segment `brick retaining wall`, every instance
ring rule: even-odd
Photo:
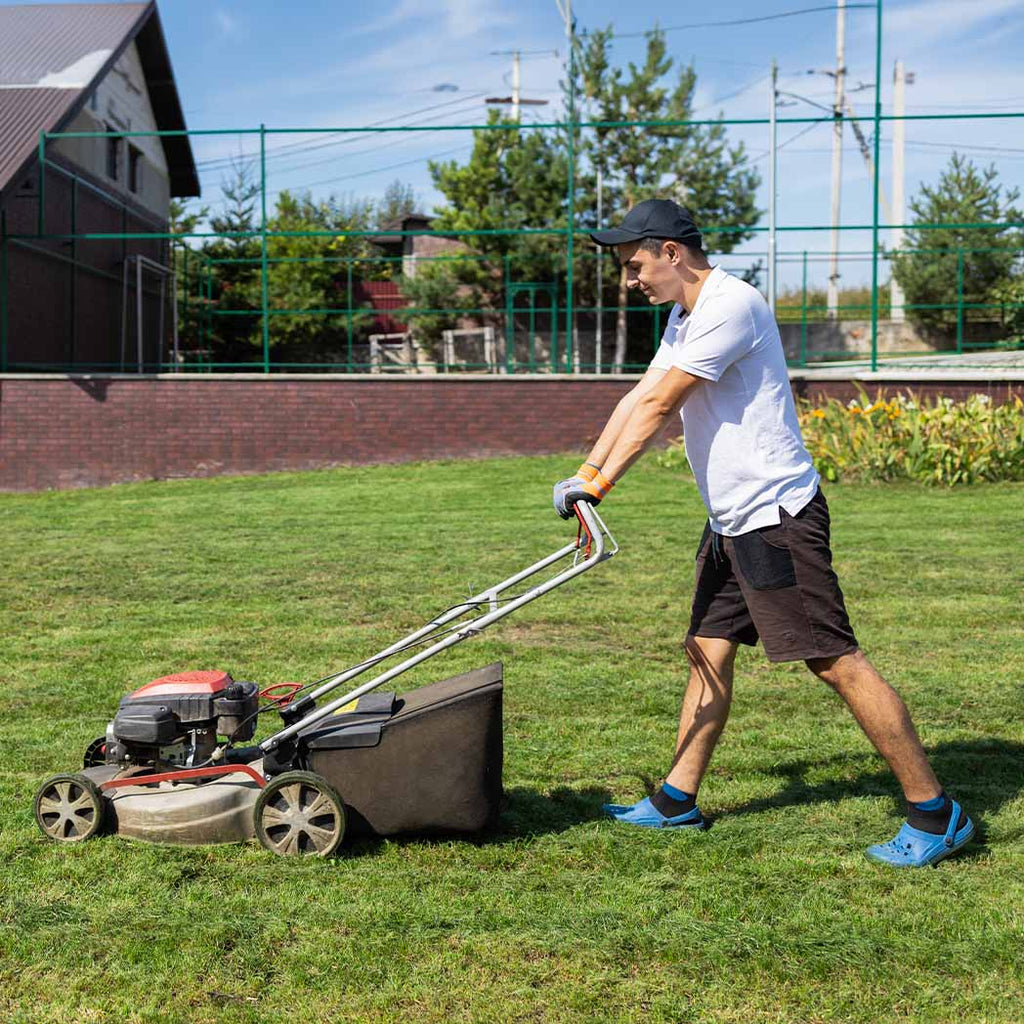
[[[444,458],[547,453],[584,449],[597,435],[620,396],[636,381],[636,377],[428,377],[182,375],[175,377],[103,377],[6,375],[0,379],[0,490],[14,491],[95,486],[142,480],[309,469],[334,465]],[[1004,401],[1012,388],[1023,394],[1022,384],[990,384],[952,381],[935,387],[912,385],[919,394],[940,392],[958,397],[980,389]],[[856,394],[851,382],[795,380],[794,389],[811,397],[827,393],[845,399]]]

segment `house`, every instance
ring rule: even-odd
[[[472,251],[466,244],[455,238],[421,233],[432,231],[432,220],[426,215],[416,211],[383,225],[381,233],[371,236],[370,241],[380,249],[392,270],[390,279],[381,281],[373,280],[362,282],[357,287],[356,298],[367,302],[378,314],[372,325],[373,330],[388,334],[406,332],[407,324],[389,315],[388,310],[398,310],[408,305],[401,289],[401,279],[415,277],[419,263],[435,258],[468,253]]]
[[[175,304],[170,247],[167,240],[126,236],[168,231],[171,198],[199,196],[199,180],[188,136],[127,135],[122,133],[181,131],[186,127],[156,3],[19,4],[0,8],[0,371],[65,370],[151,371],[167,365],[171,354]],[[43,139],[43,161],[39,160],[42,133],[101,132],[107,136]],[[84,236],[112,234],[126,237],[92,238]]]
[[[371,241],[381,249],[386,257],[401,258],[400,273],[408,277],[415,276],[418,262],[449,255],[462,254],[471,251],[468,246],[457,239],[436,235],[418,233],[432,230],[432,220],[425,214],[414,212],[385,225],[381,233],[371,237]]]

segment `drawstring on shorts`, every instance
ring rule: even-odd
[[[725,561],[725,557],[723,540],[721,535],[715,531],[712,531],[712,546],[713,563],[716,567],[720,561]]]

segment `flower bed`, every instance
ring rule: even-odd
[[[833,398],[820,407],[805,401],[798,402],[798,414],[805,442],[822,477],[827,480],[887,481],[901,479],[945,485],[1024,480],[1024,403],[1019,398],[1008,404],[994,404],[988,396],[979,394],[959,403],[947,398],[920,401],[912,394],[871,401],[863,391],[858,399],[845,404]],[[660,464],[672,467],[686,467],[682,443],[676,442],[658,457]]]

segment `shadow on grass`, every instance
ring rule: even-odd
[[[509,844],[531,838],[564,832],[584,822],[602,818],[601,805],[610,801],[611,795],[608,789],[593,787],[578,790],[563,787],[544,793],[523,787],[516,787],[505,791],[497,825],[475,834],[437,832],[401,834],[384,839],[361,835],[346,844],[348,857],[372,854],[385,842],[401,844],[456,839],[476,846]]]
[[[975,856],[985,851],[984,816],[997,811],[1024,791],[1024,744],[1000,739],[980,739],[939,744],[927,751],[931,764],[944,788],[962,805],[978,827],[978,837],[971,848]],[[751,801],[724,811],[723,816],[754,814],[782,807],[832,801],[859,796],[893,796],[898,815],[903,817],[905,806],[896,781],[886,765],[875,755],[866,754],[862,756],[793,761],[775,766],[773,772],[788,779],[785,788],[772,796]],[[806,775],[826,771],[833,765],[845,766],[847,777],[810,782]]]
[[[583,822],[603,818],[601,806],[611,801],[611,792],[605,788],[589,787],[579,790],[561,787],[546,793],[521,787],[506,791],[499,824],[490,837],[491,842],[512,841],[523,838],[563,832]]]
[[[962,804],[978,826],[978,837],[959,857],[978,857],[987,853],[984,818],[1024,792],[1024,744],[997,738],[943,743],[928,750],[930,760],[942,784]],[[905,811],[895,778],[877,755],[867,754],[819,759],[804,759],[773,765],[771,772],[786,779],[785,787],[774,795],[720,810],[721,818],[755,814],[786,807],[837,801],[850,797],[893,796],[895,813],[901,818]],[[419,834],[391,837],[390,842],[404,843],[454,838],[477,845],[504,844],[564,832],[582,823],[602,819],[601,805],[611,800],[610,792],[601,786],[576,789],[561,787],[546,793],[523,787],[507,789],[497,827],[474,835]],[[348,855],[365,855],[376,851],[384,840],[360,837],[349,846]],[[811,782],[808,777],[831,772],[843,776]],[[653,792],[654,783],[644,788]]]

